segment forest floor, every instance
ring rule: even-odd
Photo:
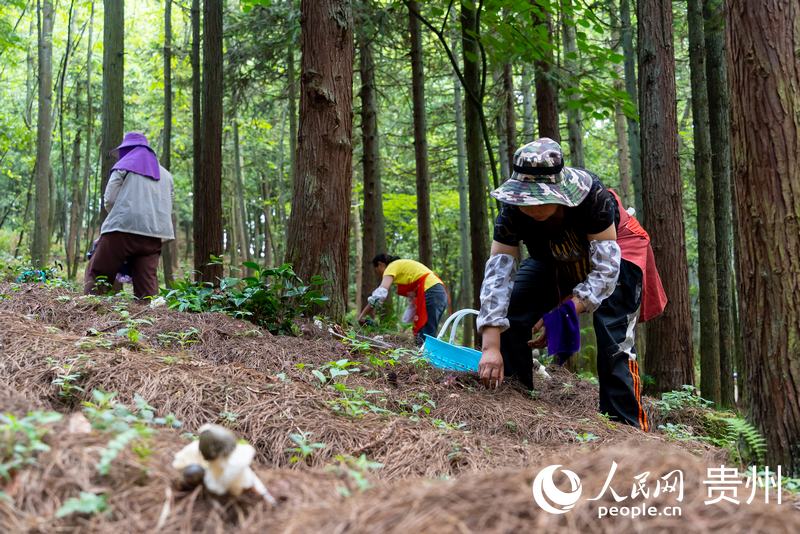
[[[533,394],[511,386],[488,392],[472,376],[451,374],[430,368],[409,350],[380,350],[363,343],[339,339],[309,323],[299,338],[274,336],[252,324],[215,313],[191,314],[151,307],[121,298],[84,297],[64,288],[0,284],[0,413],[15,414],[21,430],[0,432],[0,445],[9,457],[14,436],[28,435],[31,446],[14,449],[21,463],[0,484],[0,532],[312,532],[507,532],[540,530],[544,532],[618,532],[683,529],[695,532],[800,532],[800,510],[784,494],[784,505],[766,504],[762,495],[746,504],[750,489],[739,488],[739,503],[705,504],[707,468],[731,464],[731,450],[716,447],[694,434],[656,431],[646,433],[614,423],[596,414],[597,386],[562,369],[551,369],[552,380],[538,380]],[[254,497],[216,499],[200,489],[180,491],[170,461],[203,423],[225,424],[257,448],[256,471],[280,503],[273,509]],[[542,467],[560,463],[580,476],[583,499],[567,514],[549,514],[534,503],[530,484]],[[690,406],[665,407],[649,397],[646,402],[652,428],[703,429],[709,424],[708,411]],[[611,487],[625,500],[616,506],[679,506],[681,517],[599,517],[602,508],[616,505],[609,491],[596,501],[616,461]],[[679,502],[673,492],[654,496],[657,480],[675,470],[683,471],[684,494]],[[62,419],[52,422],[22,417],[35,410],[60,412]],[[630,496],[646,471],[649,497],[634,499]],[[57,513],[65,503],[82,496],[75,514]],[[179,428],[159,419],[170,414],[182,423]],[[39,439],[49,447],[33,446]]]

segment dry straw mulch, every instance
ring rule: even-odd
[[[207,422],[225,423],[257,448],[260,474],[282,504],[274,511],[253,500],[218,500],[198,491],[184,493],[175,488],[170,456],[187,442],[178,430],[162,430],[147,443],[153,454],[141,459],[128,450],[115,460],[109,476],[101,477],[94,466],[111,436],[100,434],[68,434],[62,423],[48,435],[52,448],[6,485],[10,501],[0,501],[0,531],[153,532],[224,531],[235,525],[242,531],[399,531],[411,528],[424,532],[512,531],[523,528],[602,530],[616,521],[588,522],[590,513],[577,510],[561,519],[544,515],[531,503],[530,481],[538,466],[547,465],[547,457],[570,462],[589,488],[596,473],[606,473],[612,457],[629,469],[646,466],[653,471],[673,460],[700,468],[700,457],[722,461],[721,451],[693,441],[682,445],[696,456],[681,452],[658,433],[647,434],[607,422],[596,415],[597,387],[557,369],[553,380],[538,384],[534,396],[512,385],[487,393],[469,376],[454,376],[403,360],[392,368],[368,365],[366,355],[352,351],[345,343],[311,327],[302,338],[275,337],[251,324],[219,314],[188,314],[122,301],[80,297],[67,291],[25,286],[20,292],[0,285],[0,377],[0,410],[20,414],[32,409],[51,409],[66,413],[77,411],[95,388],[118,393],[118,400],[130,405],[138,393],[162,415],[172,412],[190,432]],[[391,411],[352,418],[332,410],[343,394],[320,384],[310,371],[340,358],[361,361],[361,371],[341,380],[351,389],[363,388],[373,405]],[[99,517],[54,519],[54,513],[67,498],[76,497],[81,490],[107,493],[111,511]],[[722,511],[687,504],[683,515],[694,514],[698,528],[765,520],[759,507]],[[366,475],[375,488],[359,495],[350,478],[331,468],[340,464],[339,455],[364,456],[384,466]],[[290,463],[291,433],[310,432],[310,440],[325,444],[306,462]],[[122,307],[134,318],[143,320],[138,343],[116,334],[123,326]],[[76,389],[68,397],[52,380],[67,373],[77,373]],[[190,342],[181,344],[176,334],[192,330]],[[427,407],[414,417],[409,417],[412,406]],[[346,499],[340,496],[343,487],[357,495]]]

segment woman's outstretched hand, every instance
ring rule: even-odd
[[[488,348],[483,351],[479,364],[479,373],[481,381],[487,388],[494,389],[498,387],[502,384],[504,377],[504,364],[501,352],[498,348]]]

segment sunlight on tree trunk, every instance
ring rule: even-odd
[[[49,261],[50,241],[50,229],[49,222],[51,217],[50,204],[51,200],[50,179],[51,168],[50,163],[50,154],[52,137],[52,37],[54,21],[52,1],[44,0],[39,5],[37,12],[39,19],[39,36],[38,69],[39,77],[35,185],[35,206],[34,227],[31,254],[32,264],[37,268],[45,268]]]

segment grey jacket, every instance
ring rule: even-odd
[[[160,180],[156,181],[133,172],[115,170],[111,175],[104,194],[105,203],[109,213],[102,226],[101,234],[117,231],[158,238],[167,241],[175,239],[172,221],[172,207],[174,194],[173,176],[164,168],[160,166]]]

